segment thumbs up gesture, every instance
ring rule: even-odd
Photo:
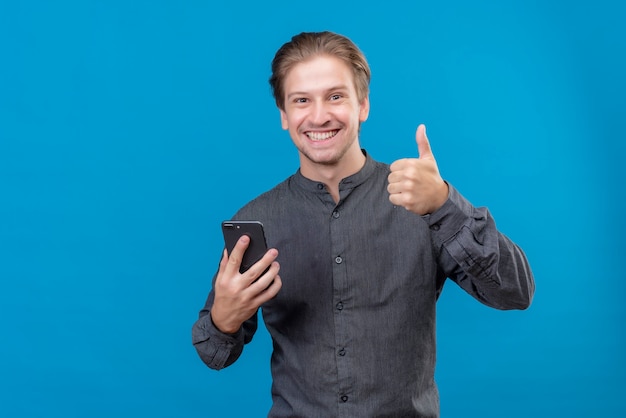
[[[419,156],[418,158],[408,158],[397,160],[390,166],[391,172],[388,177],[388,186],[389,198],[391,202],[419,215],[431,214],[444,204],[448,196],[448,186],[441,177],[427,137],[425,125],[419,124],[416,133],[416,139]]]

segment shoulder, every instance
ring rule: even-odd
[[[286,179],[269,190],[261,194],[246,204],[238,210],[233,219],[249,219],[247,220],[265,218],[273,212],[278,202],[282,201],[288,193],[290,182],[293,176],[291,176]]]
[[[363,151],[367,158],[365,169],[366,171],[370,167],[375,174],[382,174],[390,172],[390,164],[385,163],[377,160],[373,158],[371,154],[369,154],[364,148]]]
[[[371,169],[369,177],[377,181],[382,181],[386,183],[389,175],[391,171],[389,164],[375,160],[370,157],[371,161],[370,163]]]
[[[390,166],[389,164],[377,161],[373,161],[374,163],[374,169],[376,173],[376,174],[383,175],[388,175],[390,172]]]

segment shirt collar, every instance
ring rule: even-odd
[[[361,149],[366,158],[366,161],[363,167],[356,173],[341,180],[339,184],[339,191],[354,188],[365,182],[373,173],[375,168],[376,163],[366,151],[365,149]],[[325,186],[322,182],[312,180],[303,176],[300,169],[294,174],[294,180],[297,185],[305,189],[306,191],[320,193],[327,193]]]

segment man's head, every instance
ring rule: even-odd
[[[284,80],[290,70],[297,64],[317,56],[326,55],[340,59],[351,69],[358,98],[360,102],[366,98],[369,92],[369,86],[371,75],[369,66],[364,55],[352,41],[344,36],[327,31],[325,32],[304,32],[292,37],[291,41],[284,44],[277,52],[272,62],[272,74],[269,80],[276,103],[280,110],[284,110],[285,101]]]

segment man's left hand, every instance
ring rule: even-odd
[[[419,124],[416,133],[416,140],[419,154],[419,158],[408,158],[397,160],[390,166],[391,172],[388,178],[388,185],[389,199],[393,203],[419,215],[431,214],[444,204],[448,196],[448,186],[441,177],[427,137],[425,125]]]

